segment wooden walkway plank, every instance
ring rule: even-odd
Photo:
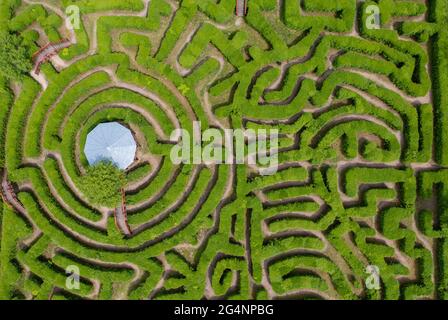
[[[122,201],[120,206],[116,208],[115,209],[114,213],[115,223],[118,229],[123,233],[128,236],[132,234],[132,232],[128,223],[127,217],[126,204],[125,193],[123,189],[121,189]]]
[[[236,15],[240,17],[242,17],[246,15],[247,11],[247,0],[236,0]]]

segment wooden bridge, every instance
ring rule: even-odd
[[[236,10],[235,12],[237,16],[241,17],[246,15],[247,13],[247,1],[249,0],[236,0]]]
[[[10,209],[19,211],[20,212],[24,212],[25,210],[22,203],[20,201],[17,197],[16,193],[13,187],[7,178],[7,174],[5,170],[2,175],[0,194],[3,201]]]
[[[44,63],[50,60],[53,56],[57,55],[60,51],[71,46],[72,43],[68,39],[64,39],[57,43],[50,43],[46,45],[43,47],[33,55],[33,60],[35,64],[34,72],[39,76],[41,65]]]
[[[132,232],[128,223],[127,216],[126,205],[126,201],[124,189],[121,189],[121,194],[122,198],[121,205],[120,207],[115,208],[114,214],[115,224],[118,229],[124,234],[128,236],[132,234]]]

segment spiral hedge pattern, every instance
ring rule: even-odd
[[[448,19],[448,1],[265,0],[248,1],[248,14],[243,18],[235,17],[235,1],[197,0],[80,0],[5,0],[0,2],[0,27],[21,34],[33,53],[47,43],[69,38],[74,44],[42,67],[41,76],[29,75],[20,83],[0,79],[0,139],[3,188],[0,275],[0,297],[8,299],[283,299],[447,299],[448,151],[448,101],[442,94],[448,87],[448,35],[445,24]],[[113,209],[92,206],[79,190],[79,182],[88,165],[83,150],[87,133],[101,122],[118,121],[132,129],[138,144],[137,162],[126,172],[128,183],[124,191],[131,235],[123,235],[115,225]],[[279,171],[272,176],[262,176],[257,166],[218,164],[173,164],[170,160],[171,132],[177,128],[192,130],[194,120],[201,122],[202,129],[279,129]],[[72,4],[80,7],[81,19],[80,29],[70,31],[65,24],[65,9]],[[381,29],[365,28],[367,5],[377,5],[381,13]],[[81,278],[80,289],[66,288],[66,269],[73,264],[79,267]],[[366,267],[377,265],[381,281],[379,291],[366,288]]]

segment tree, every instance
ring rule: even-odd
[[[0,75],[10,80],[21,80],[24,74],[28,73],[32,67],[31,58],[27,47],[23,45],[22,38],[16,34],[2,33],[0,35]]]
[[[88,168],[86,174],[80,178],[80,188],[83,193],[92,204],[112,208],[117,206],[121,201],[121,196],[120,189],[125,185],[126,181],[124,172],[116,167],[112,162],[102,161]]]

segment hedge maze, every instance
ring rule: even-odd
[[[4,0],[0,2],[0,31],[20,34],[32,54],[51,42],[69,39],[73,44],[41,67],[40,75],[28,74],[19,82],[0,78],[0,130],[2,194],[0,276],[0,297],[6,299],[448,299],[448,222],[448,101],[442,90],[448,90],[448,1],[444,0],[299,0],[248,0],[247,16],[236,17],[234,0]],[[83,152],[87,134],[99,123],[117,120],[131,129],[138,143],[137,160],[126,172],[125,200],[130,234],[123,234],[114,222],[114,208],[97,207],[89,203],[78,187],[88,164]],[[273,175],[261,175],[259,165],[229,164],[174,164],[170,161],[171,133],[176,128],[192,129],[193,121],[200,121],[203,129],[279,129],[279,170]],[[66,25],[66,9],[74,4],[80,9],[80,27],[73,30]],[[368,266],[378,267],[379,288],[370,289],[366,284]],[[67,287],[67,268],[79,267],[80,285],[76,288]],[[373,5],[379,10],[380,24],[377,29],[365,27],[371,17],[367,7]]]

